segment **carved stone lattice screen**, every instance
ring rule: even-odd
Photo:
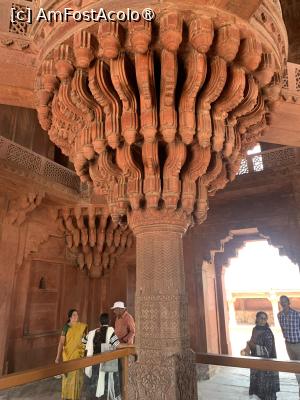
[[[262,153],[263,164],[265,169],[275,169],[279,167],[294,164],[296,163],[296,148],[288,147],[285,147],[271,151],[269,151]]]
[[[272,150],[264,151],[260,153],[251,155],[247,155],[247,158],[244,158],[241,163],[240,168],[238,175],[242,175],[251,172],[260,172],[266,170],[275,170],[278,168],[290,165],[295,165],[297,161],[297,157],[296,153],[297,149],[292,147],[284,147]]]
[[[260,155],[255,155],[252,157],[253,167],[254,171],[257,172],[262,171],[264,169],[262,156]]]
[[[289,85],[288,74],[288,70],[286,69],[288,68],[284,69],[282,80],[282,87],[286,89],[288,89]]]
[[[152,400],[196,399],[196,375],[190,350],[182,250],[182,236],[193,221],[202,223],[207,216],[208,199],[234,179],[247,150],[256,143],[268,125],[271,102],[277,101],[281,86],[282,67],[286,56],[287,37],[278,7],[268,0],[259,5],[253,1],[219,2],[197,0],[190,9],[185,3],[161,3],[159,8],[155,8],[156,18],[152,23],[143,19],[138,22],[106,22],[89,26],[56,24],[50,31],[42,24],[33,26],[34,41],[41,47],[36,85],[37,108],[39,120],[51,139],[74,164],[76,171],[82,182],[90,182],[92,189],[91,205],[97,208],[97,198],[105,199],[105,207],[100,210],[111,219],[105,229],[129,226],[136,238],[137,266],[136,299],[137,347],[140,360],[131,367],[129,399]],[[87,264],[91,273],[100,265],[95,236],[101,220],[89,218],[83,214],[74,215],[75,210],[69,210],[70,214],[61,215],[62,227],[72,232],[69,245],[76,248],[75,240],[85,254],[90,253],[80,264]],[[80,243],[74,228],[83,232]]]
[[[54,181],[77,191],[77,193],[80,189],[80,182],[76,174],[72,171],[58,164],[11,141],[5,138],[0,136],[0,159],[3,160],[8,161],[14,165],[16,165],[26,172],[32,172],[43,177],[47,180]]]
[[[240,168],[238,174],[239,175],[241,175],[249,173],[249,171],[248,164],[246,159],[242,159],[241,161]]]
[[[33,0],[17,0],[13,2],[7,1],[9,9],[9,14],[10,18],[9,25],[9,29],[8,27],[9,32],[19,36],[24,37],[28,36],[31,28],[31,25],[28,20],[29,15],[28,8],[32,9],[33,5]],[[20,11],[20,18],[15,18],[12,21],[11,14],[11,10],[14,9],[15,16]]]

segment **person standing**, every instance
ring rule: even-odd
[[[55,363],[59,363],[62,355],[63,361],[68,361],[84,357],[84,351],[85,349],[82,340],[87,332],[87,324],[79,322],[79,316],[76,309],[71,309],[68,313],[68,319],[62,330],[57,352]],[[62,400],[79,400],[83,383],[83,372],[80,368],[80,370],[73,371],[63,375],[62,382]]]
[[[280,304],[283,310],[278,313],[278,317],[279,323],[281,327],[283,335],[285,339],[287,353],[288,353],[290,360],[300,361],[300,312],[290,307],[290,299],[284,295],[280,297]],[[296,374],[297,379],[299,387],[299,399],[300,397],[300,375]]]
[[[255,326],[253,329],[251,339],[247,343],[247,348],[249,348],[251,356],[265,358],[276,358],[276,352],[274,336],[267,322],[268,318],[267,313],[261,311],[256,314]],[[249,394],[250,396],[255,395],[262,400],[277,400],[277,394],[280,390],[279,373],[274,371],[266,371],[251,369],[250,374],[250,381]]]
[[[135,331],[135,323],[133,318],[128,312],[123,302],[117,300],[114,304],[112,308],[111,308],[116,316],[115,327],[115,333],[119,339],[120,343],[125,343],[131,345],[134,343]]]
[[[121,400],[121,383],[118,368],[118,360],[113,360],[112,362],[95,365],[85,368],[85,373],[87,377],[86,382],[86,400],[108,400],[106,399],[115,400]],[[117,336],[115,334],[114,330],[109,324],[109,315],[106,313],[102,313],[99,319],[100,327],[94,330],[89,332],[85,339],[86,344],[87,356],[92,356],[103,352],[103,344],[105,344],[112,349],[116,349],[122,346],[119,341]],[[104,364],[110,364],[111,368],[109,372],[105,371]]]

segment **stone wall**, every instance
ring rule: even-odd
[[[65,247],[64,238],[51,236],[47,242],[41,246],[40,250],[24,261],[17,271],[16,275],[9,331],[8,372],[18,371],[37,366],[41,366],[50,363],[55,359],[59,334],[66,320],[67,311],[72,308],[78,309],[81,321],[87,322],[89,318],[89,291],[90,283],[86,274],[75,268],[65,255]]]
[[[78,309],[81,321],[88,323],[89,329],[95,329],[98,325],[100,312],[109,312],[114,323],[111,307],[114,301],[121,300],[129,303],[129,311],[134,314],[133,301],[135,282],[135,273],[133,252],[121,256],[112,270],[107,271],[101,279],[90,279],[87,269],[81,270],[78,266],[74,254],[67,250],[65,235],[58,227],[52,208],[43,197],[37,201],[38,195],[21,194],[12,200],[8,195],[0,197],[2,203],[0,219],[1,223],[0,250],[0,276],[1,292],[0,297],[1,329],[0,358],[3,372],[15,372],[52,363],[55,358],[60,332],[66,321],[67,311],[72,308]]]

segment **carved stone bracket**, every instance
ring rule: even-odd
[[[10,223],[19,226],[24,223],[28,214],[35,210],[41,203],[45,193],[29,193],[21,195],[16,199],[12,200],[9,204],[9,206],[7,214],[7,218]]]
[[[58,222],[61,230],[64,234],[66,239],[66,243],[71,252],[76,254],[78,267],[81,269],[86,268],[91,278],[99,278],[109,269],[113,268],[118,257],[122,255],[127,249],[132,247],[133,243],[133,236],[131,231],[127,225],[119,225],[113,222],[107,213],[92,205],[87,207],[66,208],[59,210]]]

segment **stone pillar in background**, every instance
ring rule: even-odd
[[[272,307],[273,316],[274,320],[274,324],[275,328],[279,329],[279,330],[281,329],[280,326],[277,316],[279,312],[279,300],[276,294],[277,293],[271,292],[269,298],[270,303],[271,301]]]
[[[189,324],[187,310],[187,299],[184,270],[182,237],[188,226],[190,220],[184,213],[153,210],[134,212],[130,219],[130,224],[136,236],[137,260],[136,271],[137,275],[136,286],[136,326],[138,334],[136,341],[138,356],[138,362],[133,365],[130,376],[129,399],[155,400],[163,397],[166,400],[193,400],[197,399],[196,390],[196,379],[194,357],[190,349]]]
[[[218,265],[217,260],[217,256],[215,256],[216,278],[216,287],[218,306],[219,327],[220,349],[221,354],[230,354],[231,350],[229,333],[228,324],[229,319],[228,312],[228,307],[226,299],[226,291],[224,279],[225,271],[223,265]]]
[[[235,308],[234,304],[236,299],[233,297],[229,297],[227,301],[228,301],[229,315],[229,327],[232,328],[236,327],[237,323],[236,322]]]

